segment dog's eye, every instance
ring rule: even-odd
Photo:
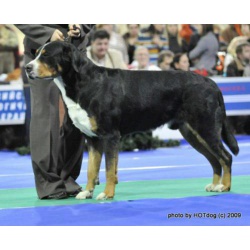
[[[48,57],[48,53],[46,52],[42,54],[42,55],[46,57],[47,55]]]

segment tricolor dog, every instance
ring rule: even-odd
[[[26,71],[30,78],[53,79],[60,90],[72,121],[86,136],[89,148],[88,179],[86,189],[79,193],[76,198],[81,199],[92,198],[95,185],[95,179],[97,178],[103,153],[105,154],[106,164],[106,186],[104,191],[96,197],[100,200],[113,198],[115,194],[115,188],[117,181],[117,172],[119,141],[121,136],[136,131],[143,131],[156,128],[167,123],[171,129],[179,129],[184,138],[199,152],[205,156],[212,166],[213,170],[213,182],[205,187],[206,191],[221,192],[229,191],[231,187],[231,173],[232,157],[222,144],[222,139],[236,156],[239,151],[237,143],[227,123],[224,102],[221,92],[215,83],[210,79],[191,72],[177,71],[133,71],[107,68],[97,66],[71,44],[63,42],[51,42],[41,47],[38,51],[35,59],[26,65]]]

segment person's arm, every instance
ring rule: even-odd
[[[69,30],[68,35],[72,37],[79,37],[79,31],[80,33],[80,37],[83,38],[92,30],[95,25],[96,24],[69,24]],[[74,29],[74,25],[76,28],[78,29]]]
[[[53,40],[52,37],[54,34],[54,40],[63,40],[63,36],[61,32],[60,31],[50,27],[39,24],[16,24],[15,26],[29,38],[35,42],[36,43],[42,45],[51,40]]]
[[[207,48],[206,40],[201,38],[198,43],[196,47],[192,50],[189,53],[189,59],[191,59],[191,60],[199,58]]]
[[[72,38],[71,42],[80,50],[85,53],[86,52],[86,48],[88,44],[88,37],[95,25],[96,24],[69,24],[69,27],[68,36]],[[77,29],[74,29],[75,28]]]
[[[95,26],[95,24],[82,24],[81,27],[81,36],[86,36],[86,34],[87,34],[91,31],[92,31]]]

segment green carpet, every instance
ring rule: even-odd
[[[0,190],[0,209],[7,208],[33,207],[44,206],[50,206],[65,205],[89,203],[111,202],[120,201],[159,198],[178,198],[200,196],[222,195],[225,193],[211,193],[205,192],[204,187],[211,182],[211,178],[201,178],[197,179],[183,179],[167,180],[126,182],[122,182],[117,185],[115,199],[111,201],[96,201],[95,199],[89,200],[76,200],[74,197],[62,200],[38,200],[35,188],[9,189],[4,189]],[[233,184],[231,193],[238,194],[250,194],[250,176],[235,176],[233,179]],[[94,199],[100,192],[104,191],[104,183],[96,187],[94,195]]]

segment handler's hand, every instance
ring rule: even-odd
[[[81,29],[79,24],[69,24],[69,27],[68,36],[73,37],[79,37],[81,33]],[[77,29],[74,30],[74,25]]]
[[[64,36],[62,32],[60,30],[56,29],[51,37],[50,41],[52,42],[55,41],[63,41],[64,40]]]

